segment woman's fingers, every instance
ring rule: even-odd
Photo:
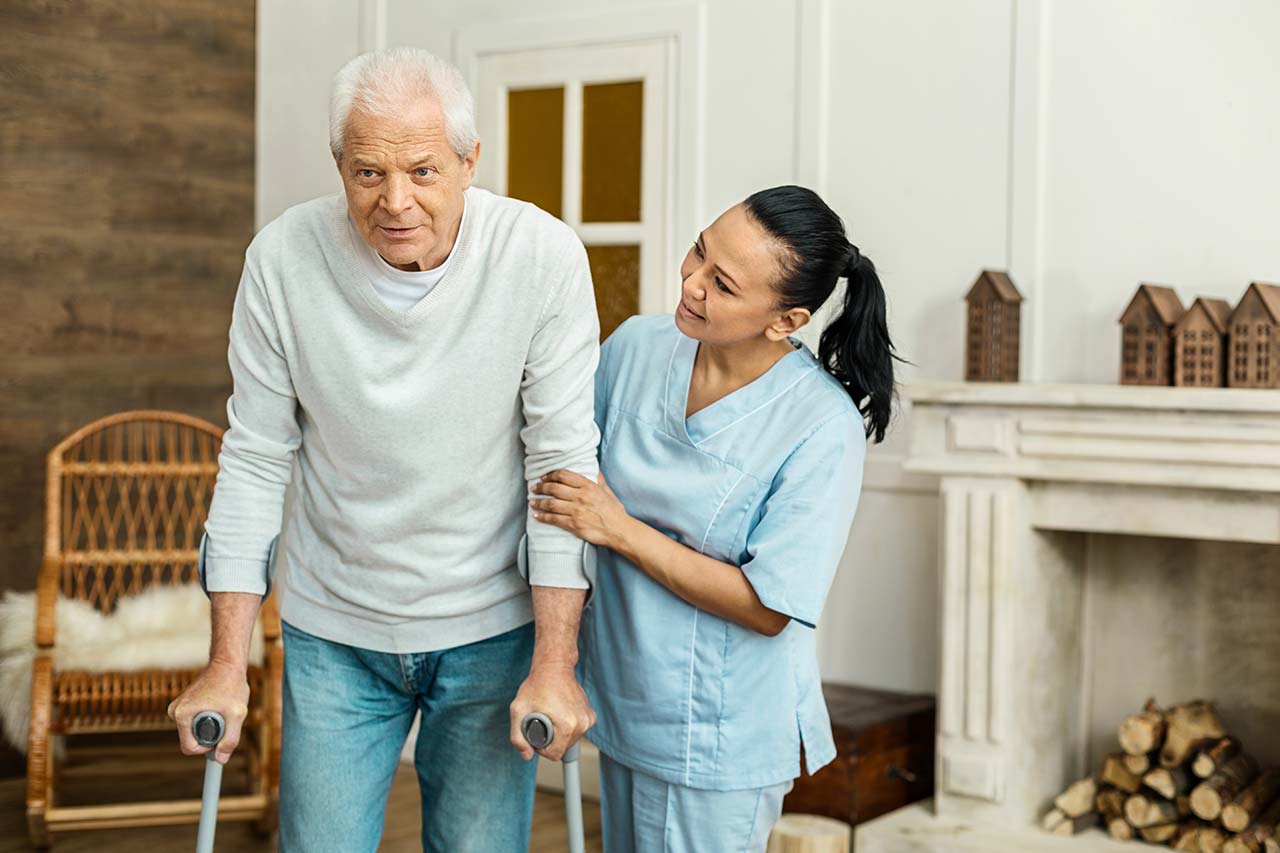
[[[553,514],[566,515],[572,512],[575,506],[572,502],[554,498],[544,498],[534,500],[530,502],[531,506],[534,510]]]
[[[559,483],[577,488],[586,485],[595,485],[592,481],[585,477],[575,472],[566,469],[562,469],[546,475],[542,478],[543,482],[548,482]]]
[[[539,522],[564,529],[573,532],[574,525],[571,517],[566,515],[559,515],[535,511],[533,514],[534,519]]]
[[[573,498],[578,491],[576,488],[555,482],[540,482],[534,486],[533,490],[534,494],[547,495],[554,497],[568,499]]]

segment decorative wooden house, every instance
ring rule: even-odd
[[[1019,377],[1020,311],[1023,297],[1005,272],[984,269],[976,280],[967,295],[966,377],[967,381],[1004,382],[1017,382]]]
[[[1280,285],[1253,282],[1228,319],[1228,344],[1229,350],[1228,383],[1231,387],[1260,388],[1280,388]]]
[[[1119,320],[1122,326],[1122,359],[1121,384],[1144,385],[1170,385],[1172,380],[1172,333],[1174,326],[1186,311],[1173,288],[1158,285],[1142,284]]]
[[[1186,387],[1224,387],[1226,379],[1226,335],[1232,307],[1224,300],[1201,297],[1196,299],[1174,326],[1174,385]]]

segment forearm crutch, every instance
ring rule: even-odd
[[[579,763],[579,744],[575,743],[566,751],[561,760],[563,769],[565,806],[569,845],[569,853],[584,853],[585,848]],[[527,715],[522,721],[521,730],[527,742],[536,749],[543,749],[554,740],[554,726],[546,715],[534,712]]]
[[[211,747],[206,756],[205,771],[200,815],[197,836],[196,853],[212,853],[223,767],[215,758],[215,749],[225,733],[225,722],[221,715],[213,711],[204,711],[197,714],[192,723],[193,736],[199,745]]]

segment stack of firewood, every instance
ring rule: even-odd
[[[1151,699],[1142,711],[1126,719],[1118,728],[1121,751],[1108,756],[1097,774],[1077,781],[1058,797],[1041,825],[1056,835],[1070,835],[1101,823],[1113,838],[1167,844],[1175,850],[1196,853],[1280,853],[1280,768],[1261,768],[1236,739],[1226,733],[1211,702],[1196,701],[1163,710]]]

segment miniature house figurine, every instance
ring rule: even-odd
[[[1280,388],[1280,285],[1253,282],[1228,319],[1229,353],[1228,385],[1232,387],[1257,388]]]
[[[976,280],[967,295],[966,377],[967,381],[1004,382],[1017,382],[1019,377],[1019,352],[1020,310],[1023,297],[1005,272],[984,270]]]
[[[1172,329],[1186,311],[1173,288],[1149,284],[1142,284],[1119,320],[1122,326],[1122,360],[1121,383],[1136,385],[1170,385],[1172,378]]]
[[[1185,387],[1223,387],[1226,379],[1226,335],[1231,308],[1225,300],[1201,297],[1196,300],[1174,326],[1174,385]]]

